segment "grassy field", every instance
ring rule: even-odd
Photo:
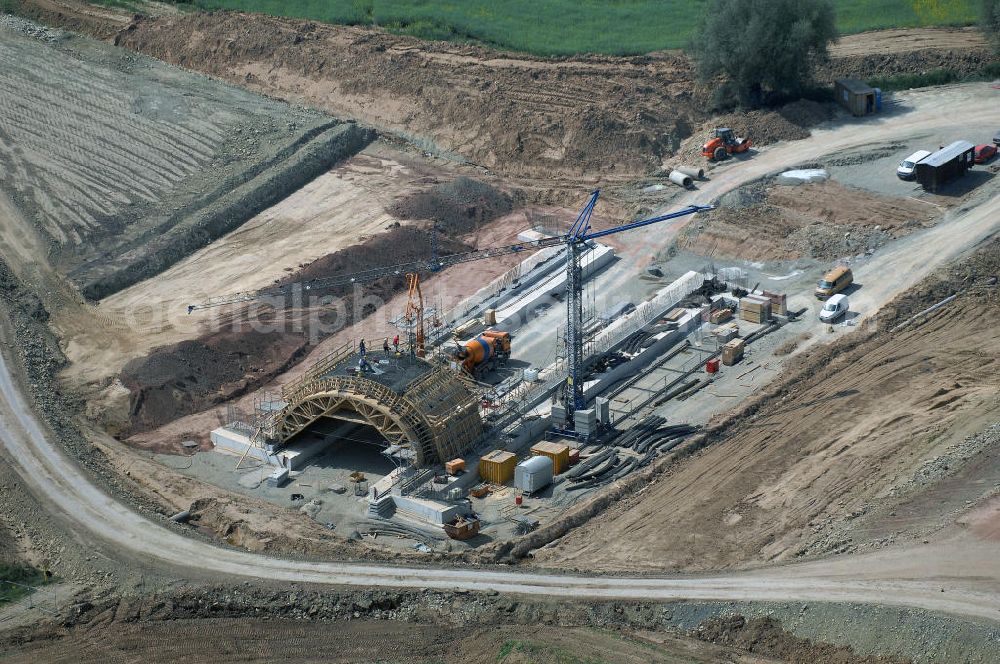
[[[436,40],[473,41],[509,49],[545,55],[562,55],[586,52],[612,54],[640,54],[662,49],[681,48],[688,42],[705,2],[700,0],[485,0],[193,0],[190,4],[203,9],[231,9],[310,19],[331,23],[377,25],[398,33]],[[979,0],[835,0],[838,27],[843,34],[881,28],[932,25],[965,25],[977,21]]]

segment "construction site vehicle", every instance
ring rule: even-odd
[[[600,193],[595,190],[567,233],[509,245],[440,256],[435,251],[430,259],[423,259],[392,266],[383,266],[351,274],[342,274],[279,286],[212,297],[200,303],[188,305],[187,312],[254,301],[266,297],[282,297],[287,304],[298,289],[313,291],[369,282],[388,276],[403,274],[436,273],[449,266],[554,247],[565,247],[567,253],[566,270],[567,280],[566,293],[567,319],[565,327],[567,381],[562,385],[564,408],[569,413],[585,408],[584,381],[585,367],[584,346],[583,287],[584,275],[582,260],[585,253],[600,238],[653,225],[684,216],[715,209],[714,205],[691,205],[677,211],[596,231],[589,224]],[[423,330],[422,300],[416,279],[409,279],[410,299],[404,321],[410,329],[413,350],[418,356],[426,351]],[[432,319],[434,326],[440,326],[440,320]]]
[[[824,299],[843,291],[853,283],[853,274],[849,267],[839,266],[826,274],[818,283],[815,294],[818,299]]]
[[[455,359],[464,371],[475,378],[479,378],[499,366],[505,365],[511,354],[511,337],[509,333],[500,331],[487,330],[457,348],[454,354]]]
[[[849,309],[849,301],[846,295],[838,294],[829,298],[820,313],[818,318],[825,323],[832,323],[842,316],[846,316]]]
[[[721,161],[733,154],[746,152],[752,145],[751,139],[740,137],[736,137],[732,129],[728,128],[716,128],[714,131],[714,136],[702,146],[702,155],[707,158],[714,161]]]

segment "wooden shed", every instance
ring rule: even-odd
[[[878,109],[876,90],[863,82],[855,79],[837,79],[835,83],[835,93],[836,101],[855,116],[861,116],[873,113]]]

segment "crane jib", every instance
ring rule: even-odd
[[[435,272],[452,265],[558,246],[565,246],[622,232],[701,211],[711,210],[715,207],[692,205],[680,211],[595,232],[590,232],[590,220],[600,192],[593,192],[568,233],[510,245],[448,255],[431,259],[373,269],[351,274],[321,278],[253,291],[248,291],[209,299],[202,303],[187,306],[188,313],[198,310],[274,297],[283,297],[295,293],[297,289],[312,291],[346,285],[371,282],[384,277],[401,276],[407,273]]]

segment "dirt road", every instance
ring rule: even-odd
[[[728,161],[710,170],[707,181],[696,183],[695,189],[671,200],[660,212],[668,211],[692,204],[710,202],[748,182],[840,152],[848,152],[921,137],[929,142],[975,127],[987,128],[996,121],[995,105],[1000,102],[1000,92],[983,83],[939,87],[899,93],[896,98],[899,111],[866,119],[834,120],[814,129],[810,138],[789,142],[782,142],[754,152],[748,157]],[[669,225],[663,224],[630,233],[628,243],[618,255],[635,260],[650,253],[650,248],[663,249],[692,218],[684,217]],[[916,264],[925,265],[923,275],[955,254],[941,253],[942,246],[927,243],[912,255]],[[991,207],[986,204],[974,219],[986,229],[995,227],[996,220],[984,212]],[[952,233],[944,246],[967,247],[974,243]],[[889,298],[901,289],[890,288],[883,294]],[[632,261],[622,261],[623,267],[632,267]],[[956,118],[961,118],[961,125],[956,127]]]
[[[98,489],[54,444],[33,415],[8,367],[7,358],[0,358],[0,441],[26,483],[85,535],[112,544],[120,554],[135,556],[156,565],[188,570],[196,560],[196,574],[259,578],[282,581],[353,586],[419,587],[602,599],[712,599],[834,601],[904,605],[1000,621],[1000,576],[992,563],[993,551],[965,550],[966,557],[984,556],[988,564],[932,565],[933,575],[905,566],[898,570],[862,556],[832,567],[819,563],[758,571],[732,576],[669,578],[598,577],[443,568],[400,567],[275,559],[218,547],[179,535],[142,517]]]

